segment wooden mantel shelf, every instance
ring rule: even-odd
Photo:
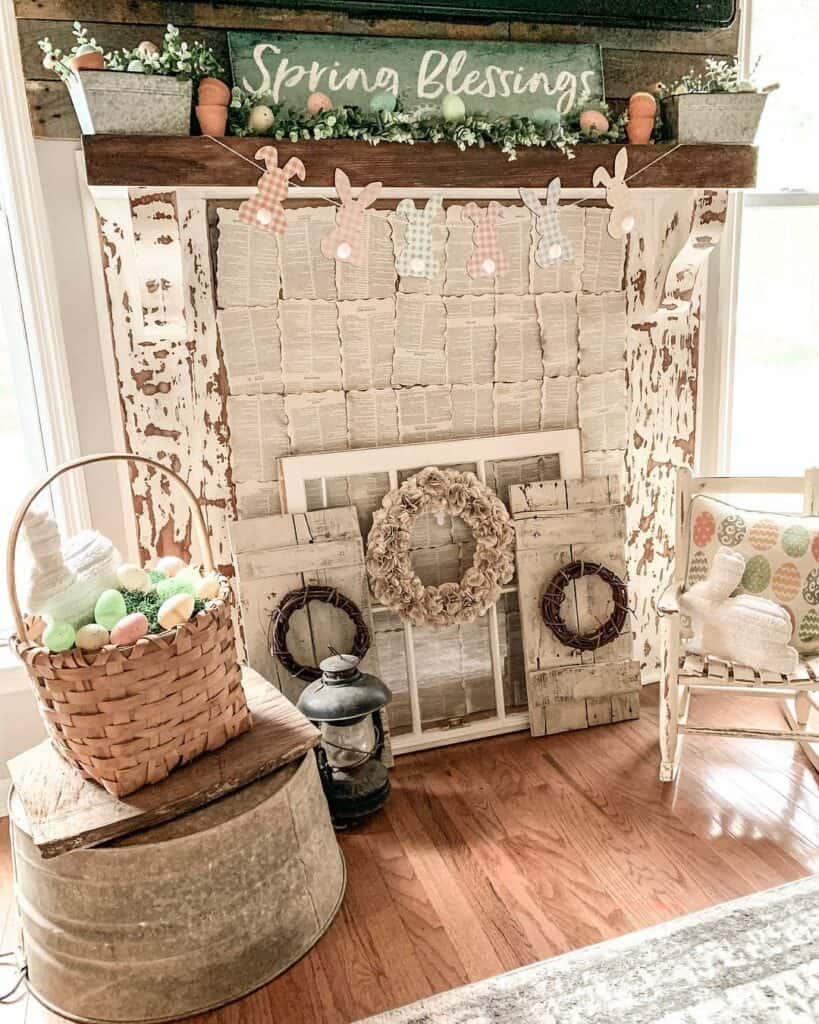
[[[307,168],[306,187],[332,187],[335,167],[345,168],[355,186],[377,178],[387,187],[412,188],[460,188],[545,187],[552,178],[559,175],[564,188],[591,188],[593,170],[602,165],[611,170],[620,145],[579,144],[571,161],[553,149],[520,149],[514,162],[497,148],[459,150],[451,144],[420,143],[413,145],[383,143],[375,147],[363,142],[340,140],[293,143],[255,138],[229,137],[223,142],[250,160],[265,143],[277,146],[280,165],[290,156],[299,155]],[[204,137],[176,137],[99,135],[84,137],[83,143],[89,187],[254,187],[259,175],[250,164],[231,155],[220,145]],[[754,146],[689,144],[629,147],[629,176],[643,168],[647,168],[630,181],[631,188],[740,189],[755,186],[757,150]]]

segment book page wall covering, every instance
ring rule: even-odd
[[[366,214],[367,265],[361,268],[324,258],[319,245],[335,219],[331,205],[291,210],[287,233],[277,238],[241,224],[230,207],[216,209],[216,276],[219,331],[227,379],[227,407],[238,518],[280,512],[276,459],[284,455],[581,426],[591,473],[622,467],[627,434],[625,244],[607,235],[605,208],[568,208],[561,219],[575,251],[575,260],[544,269],[535,263],[531,216],[521,204],[503,204],[497,232],[508,266],[494,278],[472,279],[465,269],[473,248],[471,221],[462,217],[463,203],[451,203],[433,225],[433,248],[441,269],[434,279],[398,277],[394,266],[407,223],[386,208]],[[479,622],[432,633],[417,647],[423,723],[442,723],[495,708],[486,623]],[[459,579],[473,557],[470,534],[459,521],[425,518],[414,532],[414,565],[428,584]],[[390,715],[396,732],[409,722],[402,625],[397,617],[382,611],[374,616],[381,673],[397,695]],[[365,538],[373,512],[389,486],[383,475],[314,482],[310,506],[356,504]],[[516,597],[509,594],[499,608],[508,707],[526,705]],[[510,483],[554,477],[557,468],[550,459],[498,463],[491,481],[504,499]]]

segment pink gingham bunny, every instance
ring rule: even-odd
[[[502,207],[498,202],[492,201],[483,209],[473,202],[464,205],[461,218],[473,221],[473,251],[467,263],[467,271],[471,278],[490,277],[507,269],[508,264],[499,242],[497,228],[497,221],[501,213]]]
[[[366,263],[367,255],[363,242],[364,216],[367,208],[375,202],[383,187],[382,182],[371,182],[364,187],[357,199],[353,198],[349,177],[338,167],[335,172],[335,187],[342,204],[336,215],[336,227],[322,240],[321,251],[328,259],[338,259],[360,267]]]
[[[277,234],[283,234],[286,229],[286,217],[283,203],[288,194],[288,181],[295,176],[303,181],[306,173],[302,161],[296,157],[291,157],[282,169],[278,167],[277,150],[269,145],[259,149],[254,156],[256,160],[264,160],[266,168],[258,183],[258,191],[239,206],[238,219],[243,222]]]
[[[628,166],[628,152],[624,146],[617,154],[614,165],[615,177],[611,176],[605,167],[599,167],[594,171],[592,181],[595,187],[603,186],[606,190],[606,201],[611,209],[608,226],[608,232],[612,238],[620,239],[635,227],[635,212],[626,180],[626,174]]]

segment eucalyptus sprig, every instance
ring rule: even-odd
[[[759,60],[749,74],[744,75],[737,57],[730,61],[710,59],[705,61],[705,71],[701,73],[697,72],[693,68],[686,74],[669,84],[658,83],[657,92],[662,99],[672,95],[689,94],[758,92],[753,80]]]
[[[539,125],[527,116],[492,117],[482,114],[470,114],[458,121],[447,121],[435,110],[427,107],[412,111],[365,111],[355,106],[345,106],[323,111],[313,116],[304,111],[284,108],[280,105],[270,107],[274,114],[274,123],[267,136],[277,140],[296,142],[310,140],[346,139],[363,141],[373,145],[383,142],[411,144],[418,142],[450,142],[461,150],[497,146],[513,161],[519,148],[543,147],[556,149],[571,158],[575,144],[585,141],[618,141],[623,137],[622,126],[616,123],[607,133],[590,138],[581,135],[576,119],[555,124]],[[264,97],[234,87],[229,112],[229,130],[234,136],[252,135],[248,126],[250,113],[254,106],[264,103]]]
[[[65,51],[54,46],[48,36],[38,41],[38,45],[43,54],[43,66],[48,70],[52,70],[59,76],[61,80],[66,81],[72,73],[70,62],[74,57],[93,52],[103,53],[102,47],[97,44],[96,39],[88,36],[88,30],[78,21],[74,21],[72,29],[72,33],[75,41],[69,50]]]
[[[185,80],[191,78],[195,83],[208,76],[218,77],[224,75],[225,70],[212,48],[203,42],[196,40],[189,43],[181,39],[179,29],[168,23],[161,48],[152,49],[141,44],[133,49],[120,49],[106,54],[106,67],[116,70],[175,77]]]

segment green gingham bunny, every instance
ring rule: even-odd
[[[404,199],[397,206],[396,213],[406,219],[405,244],[396,261],[396,271],[402,277],[434,278],[439,270],[439,259],[433,254],[432,239],[433,221],[442,208],[442,194],[433,194],[422,209],[417,209],[412,199]]]

